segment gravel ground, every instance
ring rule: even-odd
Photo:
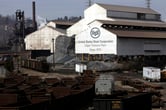
[[[22,68],[21,71],[21,73],[26,74],[28,74],[30,76],[39,76],[43,78],[62,78],[67,77],[74,78],[79,75],[76,74],[72,74],[74,73],[68,74],[64,74],[60,73],[62,74],[58,73],[54,73],[54,72],[49,73],[45,73],[32,70],[24,68]]]

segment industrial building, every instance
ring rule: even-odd
[[[25,42],[25,49],[29,51],[31,51],[31,57],[34,58],[35,58],[39,56],[48,56],[52,53],[56,51],[55,48],[56,44],[55,46],[56,38],[61,35],[65,35],[66,34],[66,30],[64,29],[66,29],[72,25],[74,23],[69,22],[59,21],[51,21],[43,27],[32,33],[26,36],[24,40]]]
[[[32,56],[36,56],[34,58],[38,55],[42,57],[44,52],[49,54],[54,51],[56,54],[56,44],[54,44],[57,37],[60,35],[66,35],[69,37],[75,36],[75,53],[78,57],[82,57],[82,55],[90,57],[98,56],[102,60],[104,55],[127,56],[144,56],[142,57],[151,56],[155,56],[158,61],[158,56],[161,57],[161,61],[165,61],[162,59],[166,59],[165,54],[166,56],[166,49],[164,48],[166,45],[166,23],[161,20],[161,14],[152,9],[148,8],[138,7],[124,6],[105,4],[95,3],[84,11],[84,18],[77,22],[76,23],[52,21],[47,24],[46,26],[31,34],[25,37],[26,50],[30,50],[32,52]],[[67,30],[63,32],[61,29]],[[54,43],[53,42],[54,39]]]
[[[124,6],[113,5],[105,4],[101,4],[97,3],[88,8],[84,11],[84,18],[78,22],[67,29],[67,32],[68,36],[76,35],[75,38],[75,49],[76,47],[75,53],[78,54],[111,54],[120,56],[124,56],[155,55],[166,55],[166,23],[161,20],[161,14],[149,8],[134,7]]]

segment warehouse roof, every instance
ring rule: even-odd
[[[166,38],[166,23],[161,21],[150,21],[134,20],[130,20],[118,19],[113,20],[115,21],[107,20],[97,20],[103,24],[102,27],[117,35],[119,37],[126,37],[143,38]],[[120,26],[118,27],[113,27],[115,26]],[[119,27],[122,26],[124,27]]]
[[[149,8],[145,8],[141,7],[143,8],[137,7],[126,6],[112,5],[108,4],[104,4],[96,3],[107,10],[121,11],[130,12],[135,12],[133,13],[137,12],[135,13],[141,13],[154,14],[159,14],[159,13]]]
[[[47,25],[44,26],[36,31],[34,31],[34,32],[27,35],[25,36],[33,35],[33,34],[38,32],[46,28],[50,28],[51,29],[59,32],[65,34],[67,32],[65,30],[56,28],[49,26],[45,26]]]
[[[63,29],[56,28],[49,26],[47,26],[50,28],[57,31],[65,34],[67,32]]]
[[[55,23],[55,24],[62,25],[72,25],[77,22],[65,21],[55,20],[51,21]]]
[[[166,38],[166,32],[162,32],[148,31],[144,31],[130,30],[121,30],[107,29],[108,30],[113,33],[117,35],[119,37],[126,37],[141,38]]]
[[[104,20],[97,20],[103,24],[119,25],[136,26],[149,27],[161,27],[166,28],[166,23],[161,21],[150,21],[136,20],[129,20],[119,19],[114,20],[116,21]]]

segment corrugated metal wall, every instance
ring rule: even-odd
[[[118,38],[117,42],[117,46],[118,50],[117,50],[118,55],[166,55],[166,40],[164,39],[147,39],[139,38],[141,39],[137,38]]]

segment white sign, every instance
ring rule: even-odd
[[[92,27],[94,28],[89,28],[89,29],[83,32],[75,37],[75,49],[76,47],[75,53],[78,54],[84,54],[82,53],[87,54],[116,54],[117,52],[117,46],[116,44],[117,40],[116,40],[117,38],[115,34],[113,34],[110,32],[102,28],[98,27]]]

